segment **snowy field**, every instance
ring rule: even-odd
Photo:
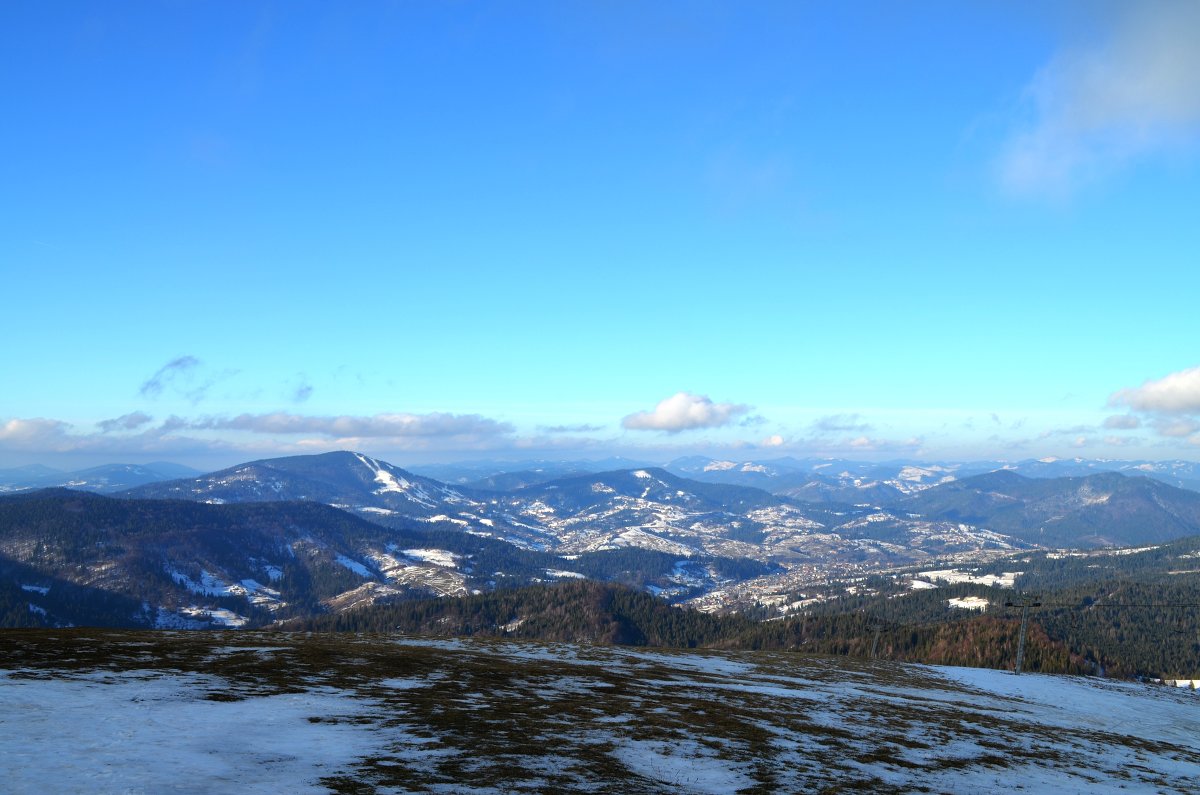
[[[6,631],[0,634],[0,789],[7,793],[258,793],[759,792],[1196,792],[1200,776],[1200,694],[1172,688],[1077,678],[768,653],[677,653],[620,648],[480,641],[194,632]]]

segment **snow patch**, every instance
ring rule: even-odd
[[[652,781],[662,782],[676,792],[710,793],[717,795],[742,791],[754,786],[756,782],[743,772],[749,765],[719,758],[711,748],[692,739],[654,740],[643,740],[628,738],[610,752],[622,764],[636,774]]]
[[[371,570],[359,562],[339,553],[335,559],[338,564],[365,578],[374,579],[375,575]]]
[[[320,779],[346,771],[363,755],[385,745],[387,739],[354,721],[363,706],[343,692],[323,689],[221,702],[207,699],[205,694],[230,690],[226,680],[205,675],[136,671],[116,674],[108,672],[49,679],[22,679],[0,670],[0,699],[6,706],[0,717],[0,765],[6,793],[94,793],[236,792],[240,795],[266,795],[283,792],[295,795],[329,792]]]
[[[973,610],[985,611],[989,604],[988,600],[984,598],[976,596],[961,597],[951,598],[947,600],[950,607]]]
[[[438,522],[446,522],[456,524],[464,527],[469,526],[469,522],[465,520],[443,514],[439,514],[434,516],[424,518],[419,520],[431,523]]]
[[[447,568],[457,568],[460,556],[448,551],[439,549],[421,548],[417,549],[408,549],[400,550],[402,554],[411,559],[418,560],[435,565]]]
[[[1024,572],[1006,572],[999,574],[974,575],[954,569],[919,572],[919,576],[928,580],[942,581],[953,584],[960,583],[970,583],[1010,589],[1015,586],[1015,579]]]
[[[546,569],[545,572],[548,576],[562,578],[587,579],[586,575],[571,571],[552,569]]]
[[[397,493],[405,495],[409,499],[427,507],[434,507],[435,503],[423,489],[404,478],[399,478],[383,467],[380,462],[357,453],[355,453],[356,458],[373,473],[374,481],[380,485],[373,493],[378,494]]]

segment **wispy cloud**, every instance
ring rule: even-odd
[[[653,410],[634,413],[623,418],[621,423],[624,428],[632,430],[655,430],[677,433],[685,430],[720,427],[730,424],[733,420],[749,411],[750,406],[730,403],[716,403],[706,396],[681,392],[660,402]]]
[[[734,448],[757,449],[770,449],[774,454],[783,453],[809,455],[847,455],[854,456],[877,453],[913,454],[918,452],[925,446],[925,440],[920,437],[896,438],[876,437],[864,435],[847,435],[835,436],[824,434],[803,437],[772,434],[754,443],[745,441],[735,444]]]
[[[292,402],[297,404],[306,402],[312,395],[314,391],[314,387],[305,375],[301,374],[297,378],[298,380],[292,392],[291,398]]]
[[[1107,417],[1102,424],[1105,429],[1116,430],[1127,430],[1139,428],[1142,424],[1141,420],[1136,416],[1125,414],[1127,415],[1115,415]]]
[[[538,426],[538,430],[543,433],[556,434],[585,433],[597,432],[605,429],[603,425],[583,424],[577,424],[573,425]]]
[[[1051,428],[1041,432],[1038,436],[1039,439],[1048,439],[1059,436],[1068,436],[1093,433],[1096,429],[1093,425],[1081,425],[1059,428]]]
[[[819,418],[813,422],[811,427],[813,431],[833,433],[843,432],[854,433],[867,433],[873,428],[863,421],[859,414],[855,413],[829,415]]]
[[[262,414],[243,414],[233,417],[212,417],[188,422],[187,427],[199,430],[227,430],[280,435],[315,434],[331,438],[385,438],[475,436],[496,436],[510,433],[514,430],[511,425],[478,415],[460,415],[445,413],[416,414],[400,413],[379,414],[371,416],[321,416],[303,415],[284,412],[273,412]]]
[[[142,384],[139,392],[142,396],[151,398],[158,397],[163,391],[165,386],[171,383],[182,374],[189,372],[200,365],[200,361],[196,357],[189,355],[184,355],[170,361],[164,365]]]
[[[1161,436],[1172,438],[1181,438],[1188,437],[1200,431],[1200,422],[1182,417],[1162,417],[1150,423],[1154,430]]]
[[[740,212],[764,202],[774,201],[785,195],[792,180],[793,169],[789,159],[781,156],[748,156],[745,152],[734,149],[725,149],[710,159],[705,175],[705,182],[712,196],[717,198],[726,212]]]
[[[98,422],[97,425],[103,432],[107,433],[124,430],[134,430],[147,424],[153,421],[153,417],[143,412],[137,411],[111,419]]]
[[[923,440],[918,437],[912,437],[902,440],[897,440],[859,436],[848,440],[844,444],[844,449],[860,452],[912,452],[923,446]]]
[[[212,387],[237,374],[237,370],[210,371],[196,356],[184,355],[171,360],[143,383],[139,390],[140,396],[151,399],[156,399],[169,393],[196,405],[206,399]]]
[[[1026,123],[1010,136],[999,162],[1000,179],[1006,188],[1018,194],[1064,196],[1083,184],[1152,154],[1195,143],[1200,134],[1200,52],[1200,4],[1187,0],[1117,4],[1121,13],[1112,19],[1108,37],[1103,41],[1063,50],[1037,72],[1025,89]]]

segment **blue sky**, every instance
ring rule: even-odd
[[[636,3],[27,3],[0,5],[0,147],[0,258],[4,289],[0,367],[0,466],[170,460],[207,468],[272,455],[353,447],[402,464],[476,457],[508,458],[832,455],[873,458],[966,459],[1048,456],[1195,458],[1200,448],[1200,222],[1200,11],[1194,3]]]

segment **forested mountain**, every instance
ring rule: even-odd
[[[811,606],[805,611],[814,618],[857,617],[880,632],[881,646],[907,655],[914,645],[925,647],[943,642],[915,639],[954,636],[946,627],[978,613],[995,620],[1016,620],[1023,602],[1029,601],[1031,625],[1071,653],[1071,670],[1122,676],[1147,676],[1191,679],[1200,676],[1200,536],[1193,536],[1160,546],[1138,550],[1108,549],[1083,552],[1026,552],[962,570],[894,573],[869,577],[851,592]],[[1009,571],[1012,587],[989,586],[989,578],[1000,576]]]
[[[289,622],[287,627],[323,631],[393,632],[429,635],[511,637],[541,640],[696,648],[787,650],[943,664],[1013,669],[1019,644],[1020,609],[1003,606],[1016,595],[975,586],[916,592],[905,598],[852,599],[829,603],[803,615],[763,623],[740,616],[717,616],[669,606],[647,594],[603,583],[572,582],[460,598],[401,602]],[[1031,615],[1024,656],[1023,670],[1127,677],[1200,678],[1200,631],[1192,617],[1200,594],[1197,580],[1186,583],[1135,586],[1110,580],[1045,593]],[[946,599],[986,593],[996,602],[985,612],[948,608]]]
[[[480,491],[501,492],[508,492],[553,481],[565,477],[575,477],[590,474],[592,470],[571,470],[559,471],[543,469],[495,473],[486,477],[463,484],[464,488]]]
[[[147,499],[184,499],[218,503],[224,502],[309,501],[339,505],[350,505],[396,511],[407,515],[426,516],[448,511],[469,501],[462,493],[437,481],[415,475],[392,465],[356,453],[341,451],[324,454],[287,457],[255,461],[193,478],[151,484],[127,491],[123,496]]]
[[[590,578],[658,589],[682,598],[725,582],[759,576],[773,570],[771,566],[751,560],[725,560],[703,556],[686,558],[635,548],[599,551],[566,558],[463,532],[454,524],[422,522],[386,527],[316,502],[281,502],[216,505],[178,500],[115,499],[71,490],[45,490],[0,498],[0,625],[96,624],[110,626],[258,626],[286,617],[346,609],[356,605],[424,595],[453,595],[566,578]]]
[[[393,631],[431,635],[533,638],[550,641],[662,646],[685,648],[718,644],[721,640],[751,630],[755,623],[741,618],[715,617],[698,611],[677,609],[646,593],[616,585],[579,581],[451,599],[413,601],[288,622],[287,627],[323,631]]]
[[[897,509],[935,519],[978,525],[1032,543],[1048,547],[1131,546],[1160,543],[1200,532],[1200,493],[1180,489],[1147,477],[1129,477],[1110,472],[1080,477],[1043,479],[1027,478],[1010,471],[1002,470],[949,482],[921,492],[897,504]]]
[[[1200,491],[1200,463],[1172,459],[1165,461],[1043,458],[1014,461],[922,462],[907,460],[874,462],[821,458],[798,459],[789,457],[743,461],[721,460],[698,455],[672,460],[665,468],[675,474],[698,480],[756,487],[776,494],[793,496],[811,501],[825,500],[852,504],[866,502],[886,506],[891,500],[949,482],[1000,470],[1010,471],[1029,478],[1047,479],[1086,476],[1107,472],[1152,478],[1177,487]]]

